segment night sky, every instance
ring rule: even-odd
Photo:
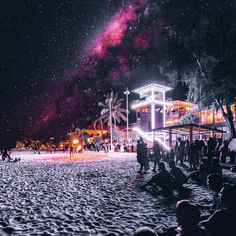
[[[0,105],[1,109],[0,120],[0,139],[9,139],[14,140],[29,136],[38,137],[63,136],[72,124],[81,128],[92,122],[98,113],[97,103],[105,98],[102,96],[112,88],[120,92],[120,96],[124,96],[123,92],[127,86],[133,88],[151,78],[156,78],[163,83],[169,83],[159,74],[160,40],[163,35],[163,22],[158,18],[159,8],[157,1],[147,0],[122,1],[114,0],[91,0],[87,1],[71,0],[62,0],[52,1],[46,0],[22,1],[1,0],[0,5],[0,25],[1,29],[0,52]]]

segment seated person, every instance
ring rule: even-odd
[[[200,217],[200,212],[196,206],[192,204],[187,200],[181,200],[183,201],[179,201],[176,206],[176,215],[177,221],[181,227],[181,232],[176,236],[210,236],[207,230],[203,226],[199,225]]]
[[[226,209],[221,209],[215,212],[206,220],[201,222],[202,225],[210,232],[211,236],[235,236],[235,230],[236,208],[236,186],[231,184],[226,183],[228,184],[224,184],[220,192],[221,194],[221,205],[225,204]]]
[[[2,155],[2,160],[6,160],[4,159],[8,158],[8,161],[12,160],[12,159],[8,153],[7,149],[4,149]]]
[[[166,169],[165,165],[163,162],[159,162],[161,163],[158,163],[159,171],[159,173],[153,176],[147,183],[142,186],[141,187],[141,188],[145,188],[146,186],[150,186],[157,185],[161,188],[163,196],[169,197],[173,195],[172,179],[170,174]]]
[[[209,187],[213,192],[213,203],[211,207],[210,212],[212,214],[217,210],[221,209],[221,205],[220,194],[219,194],[222,187],[222,179],[221,175],[217,174],[210,174],[208,177],[207,183]]]
[[[177,189],[179,191],[183,190],[183,184],[187,182],[186,181],[187,179],[185,175],[179,167],[176,167],[175,163],[176,162],[172,160],[172,161],[169,162],[169,167],[171,168],[170,173],[170,174],[172,178],[172,180],[173,188]]]
[[[213,175],[213,173],[217,174],[222,175],[222,168],[219,163],[219,160],[217,158],[213,158],[211,162],[211,171],[210,171]]]
[[[148,227],[142,227],[138,229],[137,229],[135,233],[134,232],[134,236],[159,236],[155,233],[156,232]]]
[[[186,178],[189,179],[193,179],[191,180],[198,182],[196,183],[201,184],[206,185],[207,183],[207,177],[211,172],[211,168],[210,166],[207,158],[203,158],[199,170],[193,172]]]

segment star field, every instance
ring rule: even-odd
[[[0,4],[0,25],[1,29],[0,52],[0,105],[1,109],[0,122],[0,140],[6,139],[15,140],[26,136],[35,137],[63,137],[72,124],[82,128],[92,122],[98,113],[98,103],[111,88],[120,92],[121,97],[126,86],[132,89],[139,83],[153,77],[164,83],[170,82],[162,77],[163,61],[170,68],[175,61],[165,55],[172,49],[171,42],[167,51],[163,49],[171,34],[175,34],[175,26],[182,22],[186,22],[185,28],[189,26],[188,22],[194,23],[204,15],[211,15],[211,10],[216,6],[212,0],[191,1],[181,0],[177,5],[173,1],[151,0],[105,0],[97,1],[61,0],[55,1],[45,0],[25,1],[3,0]],[[189,54],[183,54],[181,47],[177,51],[179,67]],[[221,8],[216,9],[219,13]],[[207,35],[206,40],[210,40]]]

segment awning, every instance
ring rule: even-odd
[[[156,131],[160,131],[168,133],[171,131],[172,134],[187,135],[189,135],[190,129],[192,133],[193,134],[197,134],[201,135],[214,133],[218,133],[223,134],[221,133],[226,133],[225,131],[217,129],[217,128],[205,126],[204,125],[190,124],[184,124],[180,125],[176,125],[164,127],[153,129],[154,133]]]

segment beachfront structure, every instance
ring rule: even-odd
[[[166,123],[166,111],[165,113],[167,107],[172,106],[172,104],[166,100],[166,92],[173,89],[170,87],[154,83],[147,85],[134,90],[132,91],[138,93],[140,97],[139,100],[133,102],[132,109],[136,110],[137,118],[137,125],[138,129],[135,129],[143,134],[149,136],[153,140],[154,138],[152,130],[156,128],[165,127]],[[157,136],[165,142],[164,134],[158,132]]]
[[[202,125],[213,128],[219,129],[224,131],[227,133],[228,129],[224,118],[221,111],[214,106],[213,105],[209,107],[201,108],[197,108],[199,107],[195,104],[187,102],[179,101],[172,101],[172,106],[166,110],[166,126],[168,126],[181,125],[180,118],[187,114],[191,114],[194,116],[199,118],[199,122],[198,125]],[[233,119],[236,126],[236,105],[235,103],[231,105],[231,110],[233,115]]]
[[[132,107],[136,112],[137,116],[137,121],[135,129],[139,134],[151,140],[159,138],[164,144],[171,144],[176,140],[177,136],[182,136],[191,140],[197,138],[202,138],[206,139],[212,136],[222,137],[223,134],[227,132],[227,126],[220,110],[217,109],[213,106],[205,108],[199,108],[198,105],[189,102],[181,101],[166,101],[166,92],[171,90],[172,88],[154,83],[142,87],[132,91],[138,93],[140,97],[139,100],[133,102]],[[187,124],[190,127],[183,127],[184,123],[181,123],[181,117],[190,114],[198,118],[199,123]],[[232,104],[231,109],[233,114],[235,125],[236,123],[236,104]],[[172,134],[176,134],[175,137],[172,138]]]

